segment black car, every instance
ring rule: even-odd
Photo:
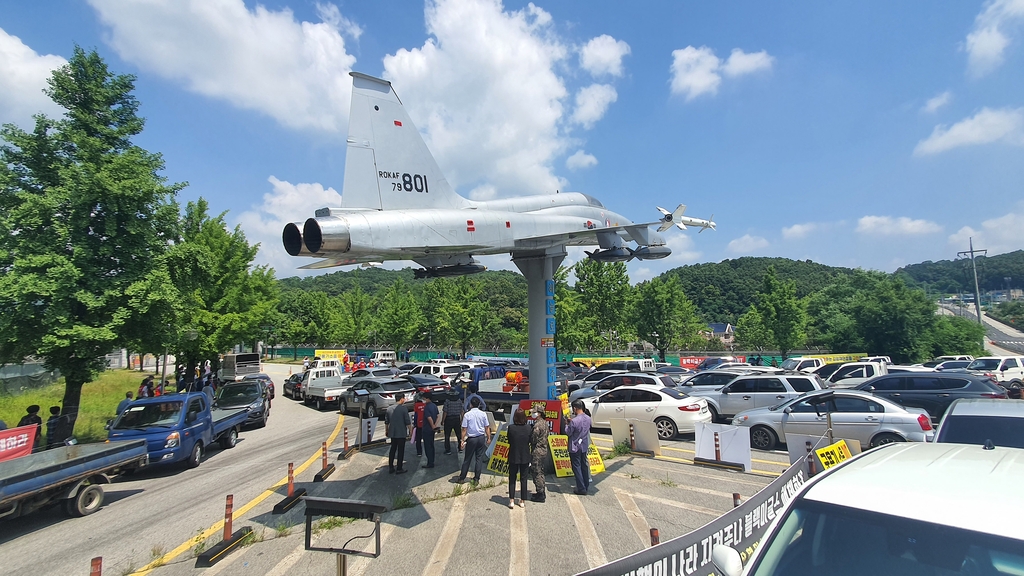
[[[450,385],[446,382],[432,375],[424,374],[405,374],[397,378],[407,381],[416,388],[419,393],[428,393],[445,394],[450,389]]]
[[[250,374],[243,377],[242,381],[260,380],[265,385],[269,392],[269,398],[272,399],[275,397],[275,385],[271,377],[264,373],[258,373],[256,374]]]
[[[302,381],[304,373],[301,372],[290,375],[283,384],[283,395],[293,399],[301,399],[301,393]]]
[[[662,366],[657,369],[655,373],[667,375],[678,384],[688,377],[689,375],[693,373],[691,370],[677,366]]]
[[[985,377],[962,373],[951,373],[906,372],[875,377],[855,387],[886,398],[906,407],[920,408],[926,410],[934,421],[940,419],[953,401],[962,398],[1007,398],[1006,390]]]
[[[217,390],[214,404],[217,408],[226,409],[235,409],[248,408],[249,412],[246,424],[261,427],[265,426],[269,418],[271,405],[269,390],[261,380],[250,379],[223,385]]]

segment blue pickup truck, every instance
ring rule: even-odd
[[[216,442],[224,449],[234,448],[239,431],[246,422],[249,409],[224,410],[211,407],[205,393],[184,393],[139,399],[132,403],[109,426],[108,439],[112,441],[141,439],[147,442],[150,465],[163,465],[184,462],[189,468],[198,466],[206,449]]]
[[[61,504],[67,514],[74,517],[88,515],[100,509],[104,496],[102,485],[110,482],[110,475],[132,471],[148,463],[148,453],[144,441],[137,440],[132,442],[116,442],[63,446],[0,462],[0,518],[17,518],[38,509]]]

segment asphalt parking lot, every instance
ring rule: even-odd
[[[297,486],[308,489],[309,495],[362,500],[386,506],[381,528],[382,555],[377,558],[349,558],[347,574],[442,574],[446,573],[573,574],[649,547],[651,528],[658,528],[662,541],[690,532],[732,508],[734,491],[747,498],[766,485],[789,464],[785,454],[754,452],[754,472],[741,473],[694,465],[692,435],[662,444],[664,457],[620,456],[606,460],[607,471],[595,476],[590,496],[573,495],[571,478],[548,477],[548,497],[545,503],[526,502],[525,508],[508,509],[506,479],[487,473],[475,491],[451,482],[462,461],[459,454],[445,455],[439,448],[435,468],[425,469],[413,449],[406,450],[408,475],[387,474],[387,446],[380,445],[338,461],[343,435],[330,448],[330,460],[338,470],[323,483],[310,482],[318,466],[313,466],[297,479]],[[246,525],[254,528],[253,540],[211,568],[195,569],[195,552],[215,543],[220,535],[190,542],[190,549],[163,565],[144,572],[163,575],[190,574],[336,574],[336,558],[331,554],[304,550],[303,505],[299,505],[283,515],[271,515],[271,508],[286,493],[283,486],[235,520],[235,528]],[[373,523],[361,520],[352,522],[323,521],[312,545],[337,547],[372,530]],[[612,441],[607,434],[592,435],[602,453],[611,451]],[[353,437],[358,419],[348,416],[340,420]],[[223,514],[223,509],[210,511],[211,528]],[[358,539],[347,545],[371,549],[373,545]]]

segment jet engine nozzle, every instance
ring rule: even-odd
[[[300,227],[301,223],[289,223],[284,228],[282,234],[282,242],[287,253],[292,256],[310,256],[311,254],[305,247],[303,242],[302,233]]]
[[[344,220],[339,218],[309,218],[303,225],[302,240],[307,250],[313,254],[328,252],[346,253],[351,249],[351,240],[348,223]]]

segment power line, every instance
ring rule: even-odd
[[[973,246],[973,238],[969,237],[969,251],[961,251],[957,253],[957,258],[970,258],[973,275],[975,304],[978,324],[982,324],[981,310],[980,305],[980,294],[975,257],[976,254],[987,255],[987,250],[983,249],[974,250]]]

